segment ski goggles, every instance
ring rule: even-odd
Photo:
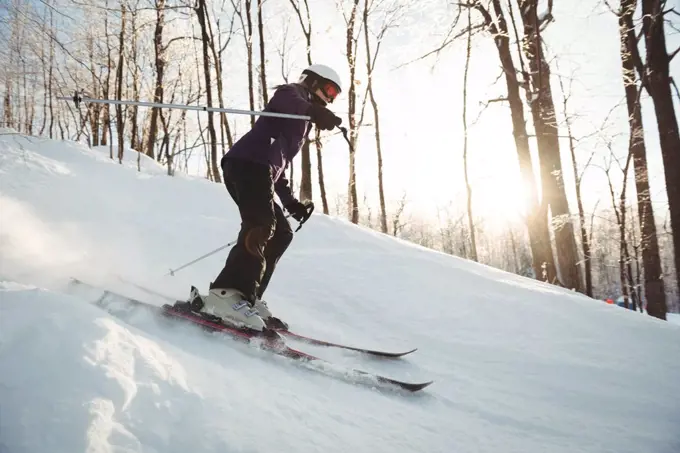
[[[323,93],[329,100],[329,102],[333,102],[335,98],[339,95],[340,91],[335,83],[328,81],[319,86]]]

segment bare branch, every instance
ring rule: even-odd
[[[671,83],[675,89],[676,93],[676,95],[680,101],[680,90],[678,90],[678,86],[676,85],[675,81],[671,76]]]
[[[67,18],[71,20],[76,20],[66,14],[44,0],[39,0],[42,4],[54,12],[55,12],[63,17]]]
[[[612,6],[610,4],[608,0],[603,0],[603,2],[610,11],[612,13],[617,16],[619,16],[619,12]]]
[[[299,0],[290,0],[290,3],[295,10],[301,27],[304,35],[307,36],[311,32],[310,27],[305,27],[305,23],[304,23],[301,10],[299,4]],[[305,7],[306,5],[308,16],[309,14],[309,9],[307,5],[307,2],[305,2]]]
[[[669,64],[675,56],[680,52],[680,45],[677,49],[669,54],[669,60],[668,58]]]
[[[163,52],[167,51],[169,47],[173,42],[185,39],[192,39],[200,41],[200,38],[195,36],[191,37],[187,36],[178,36],[180,37],[175,37],[169,40],[163,47]]]
[[[461,37],[467,35],[468,31],[472,33],[476,32],[486,27],[486,23],[480,23],[469,27],[467,27],[452,37],[446,39],[440,46],[433,50],[423,55],[405,63],[403,63],[395,67],[397,69],[427,58],[432,55],[438,55],[446,48],[456,40]]]

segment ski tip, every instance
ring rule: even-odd
[[[367,350],[363,351],[375,356],[387,358],[399,358],[415,352],[419,348],[415,348],[407,351],[397,352],[393,352],[379,351]]]
[[[424,389],[434,383],[434,381],[428,381],[419,383],[409,382],[405,382],[392,379],[388,379],[387,382],[390,384],[394,385],[400,389],[412,392],[416,392]]]
[[[429,386],[435,382],[433,381],[427,381],[427,382],[412,384],[410,386],[409,390],[414,391],[422,390],[423,389]]]

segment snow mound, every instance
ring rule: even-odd
[[[379,391],[328,378],[252,348],[206,334],[190,326],[169,326],[149,315],[114,317],[92,304],[97,295],[66,292],[69,276],[77,277],[156,304],[166,302],[129,283],[135,282],[171,297],[185,298],[192,284],[205,291],[227,257],[225,250],[171,276],[167,272],[234,239],[241,220],[223,185],[185,176],[168,177],[163,166],[144,158],[141,172],[137,171],[137,155],[131,152],[122,165],[108,157],[108,149],[91,149],[76,143],[4,134],[0,140],[0,452],[272,452],[555,452],[675,453],[680,450],[680,391],[680,327],[555,287],[410,244],[318,213],[301,229],[281,263],[266,296],[271,308],[299,333],[365,347],[395,350],[416,347],[418,351],[400,360],[374,360],[350,352],[298,345],[294,346],[337,363],[407,380],[435,380],[431,387],[412,395]]]

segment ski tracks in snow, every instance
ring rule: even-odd
[[[200,424],[203,403],[202,396],[188,384],[185,368],[151,339],[138,335],[124,325],[115,321],[95,307],[85,308],[87,304],[68,296],[4,282],[0,286],[0,319],[11,319],[13,323],[4,323],[0,333],[0,369],[5,370],[0,392],[2,413],[15,415],[0,418],[0,432],[4,433],[0,450],[105,453],[116,451],[144,451],[144,445],[172,445],[171,451],[187,451],[196,446],[183,428],[189,413]],[[77,336],[69,332],[75,327],[78,331]],[[57,429],[45,430],[46,425]]]

